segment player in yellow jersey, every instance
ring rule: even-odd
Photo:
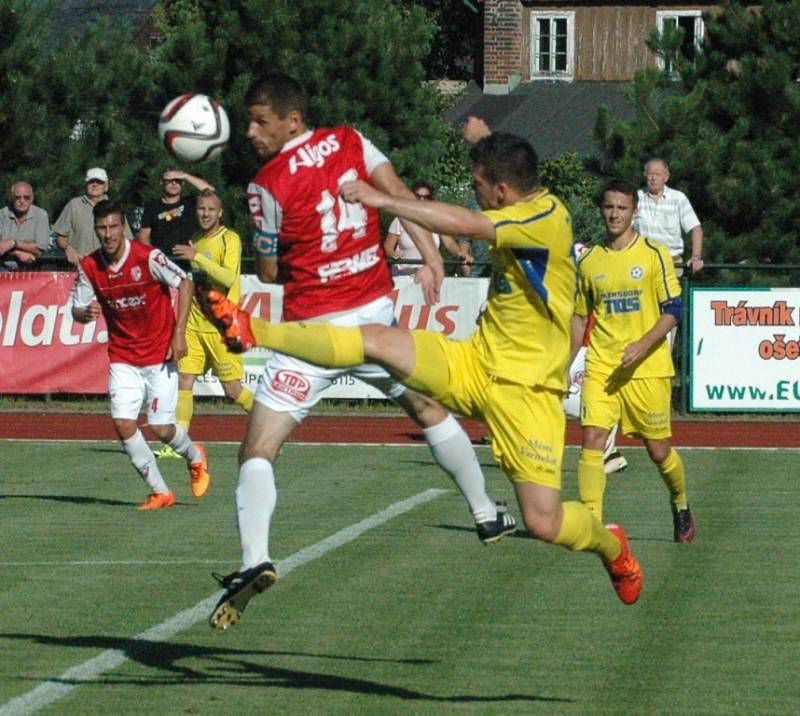
[[[596,320],[588,346],[581,407],[582,449],[577,472],[581,500],[601,519],[606,479],[603,464],[603,448],[609,432],[620,420],[623,434],[640,437],[670,491],[675,542],[690,542],[694,535],[694,522],[687,500],[685,475],[682,461],[670,442],[671,379],[675,372],[666,335],[679,323],[682,311],[680,288],[668,250],[660,243],[641,236],[632,227],[637,205],[637,189],[626,181],[614,180],[605,187],[600,203],[607,234],[605,244],[594,246],[579,259],[576,306],[572,324],[572,351],[577,353],[590,311],[595,311]]]
[[[179,389],[176,415],[178,423],[188,429],[193,415],[193,386],[197,376],[204,375],[209,367],[219,380],[226,396],[242,407],[248,413],[252,411],[253,393],[242,385],[244,373],[241,357],[228,350],[215,327],[203,314],[195,300],[188,319],[186,334],[188,353],[179,363]],[[239,235],[221,223],[223,208],[219,196],[211,189],[203,189],[197,197],[197,219],[201,232],[188,244],[178,244],[173,249],[174,255],[191,262],[192,270],[205,272],[212,285],[223,291],[230,300],[238,303],[241,297],[240,276],[242,247]]]
[[[374,325],[346,328],[323,323],[268,324],[241,311],[218,291],[198,289],[205,313],[214,319],[231,347],[241,350],[257,344],[322,365],[345,368],[367,360],[379,362],[406,385],[437,400],[455,412],[482,419],[489,429],[494,457],[513,483],[526,528],[536,537],[578,551],[592,551],[601,557],[621,600],[630,605],[638,598],[642,583],[641,569],[630,551],[623,529],[615,524],[606,528],[581,502],[561,502],[561,461],[566,423],[561,403],[565,392],[575,280],[570,216],[559,199],[538,185],[538,161],[534,150],[524,139],[497,132],[477,143],[470,151],[474,187],[482,213],[435,201],[422,202],[393,197],[362,181],[343,184],[340,192],[346,201],[384,209],[433,231],[488,241],[492,253],[493,275],[488,303],[477,330],[469,340],[453,341],[436,332]]]

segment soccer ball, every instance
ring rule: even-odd
[[[219,154],[225,146],[230,136],[230,127],[228,118],[224,108],[217,102],[204,94],[184,94],[170,101],[161,113],[158,126],[160,139],[168,152],[177,158],[193,162],[209,159]]]

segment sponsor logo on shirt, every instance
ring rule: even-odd
[[[302,402],[308,397],[311,387],[309,382],[302,374],[286,370],[279,370],[275,376],[271,384],[272,389],[279,393],[284,393],[295,401]]]
[[[110,301],[112,308],[122,310],[136,308],[146,305],[145,295],[140,295],[138,296],[131,296],[114,299]]]
[[[340,145],[335,135],[332,134],[314,145],[307,143],[297,149],[289,161],[290,174],[295,174],[301,167],[322,167],[325,163],[325,159],[332,154],[340,150]]]
[[[350,275],[354,275],[369,269],[376,265],[380,260],[378,253],[378,245],[368,248],[350,257],[342,259],[319,266],[318,271],[319,276],[322,283],[337,279],[343,276]]]

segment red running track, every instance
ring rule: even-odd
[[[800,447],[800,422],[678,420],[673,422],[673,441],[676,446],[699,447]],[[420,430],[409,418],[385,416],[325,416],[310,416],[292,435],[292,442],[324,443],[411,444],[424,442]],[[109,414],[53,412],[26,412],[0,412],[0,439],[116,440]],[[193,438],[202,441],[240,441],[244,435],[246,415],[199,415],[194,418],[191,431]],[[486,433],[480,421],[463,420],[462,424],[475,442]],[[578,423],[569,421],[567,431],[567,445],[578,445],[581,438]],[[621,446],[638,442],[621,438]]]

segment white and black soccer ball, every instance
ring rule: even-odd
[[[230,126],[228,117],[224,109],[218,102],[203,94],[185,94],[171,100],[163,110],[159,119],[158,129],[161,141],[168,152],[177,158],[192,162],[209,159],[219,154],[228,142],[230,134]]]

